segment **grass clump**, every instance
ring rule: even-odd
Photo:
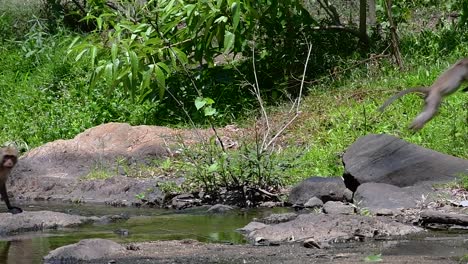
[[[103,180],[108,179],[113,177],[114,175],[113,173],[106,169],[98,169],[96,168],[92,170],[88,174],[81,178],[81,179],[85,181],[96,180]]]

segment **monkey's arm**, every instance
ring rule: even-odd
[[[417,92],[422,93],[426,96],[427,96],[430,90],[430,87],[414,87],[416,88],[412,88],[401,91],[391,97],[386,101],[384,103],[378,110],[378,111],[383,112],[387,106],[397,99],[409,93]]]
[[[416,131],[422,128],[428,121],[432,119],[437,112],[438,109],[442,99],[442,97],[436,93],[432,93],[426,98],[425,103],[426,101],[425,106],[422,112],[414,119],[409,128],[415,131]]]
[[[15,214],[21,213],[23,212],[21,208],[12,206],[11,205],[8,197],[5,183],[1,183],[0,186],[0,192],[1,196],[5,203],[10,213]]]

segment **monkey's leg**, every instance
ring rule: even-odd
[[[427,97],[423,111],[414,119],[409,128],[415,131],[416,131],[422,128],[426,123],[432,119],[437,112],[440,105],[442,99],[441,95],[437,93],[433,93]]]
[[[15,214],[22,213],[23,211],[21,208],[12,206],[11,205],[8,197],[6,188],[5,183],[1,183],[3,184],[0,184],[0,192],[1,196],[5,203],[10,213]]]

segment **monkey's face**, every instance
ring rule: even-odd
[[[14,167],[16,165],[17,161],[18,153],[16,149],[17,148],[10,147],[7,147],[0,149],[0,158],[1,162],[0,167],[2,169],[10,169]]]
[[[17,157],[12,155],[4,155],[3,157],[2,164],[1,164],[3,168],[5,168],[10,169],[14,167],[17,161]]]

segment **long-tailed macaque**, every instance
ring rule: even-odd
[[[453,65],[439,76],[437,80],[429,87],[419,87],[407,89],[402,91],[388,99],[379,109],[379,111],[383,111],[387,106],[400,97],[409,93],[416,92],[423,93],[425,96],[425,105],[422,112],[413,120],[409,128],[413,130],[420,130],[426,123],[432,119],[437,112],[443,97],[453,93],[461,86],[462,82],[468,80],[468,57],[460,60]]]
[[[13,147],[9,146],[0,149],[0,162],[1,160],[0,169],[0,192],[1,196],[5,203],[10,213],[14,214],[21,213],[22,209],[18,207],[11,206],[8,196],[6,188],[6,182],[10,173],[12,169],[16,165],[18,158],[18,151]]]

